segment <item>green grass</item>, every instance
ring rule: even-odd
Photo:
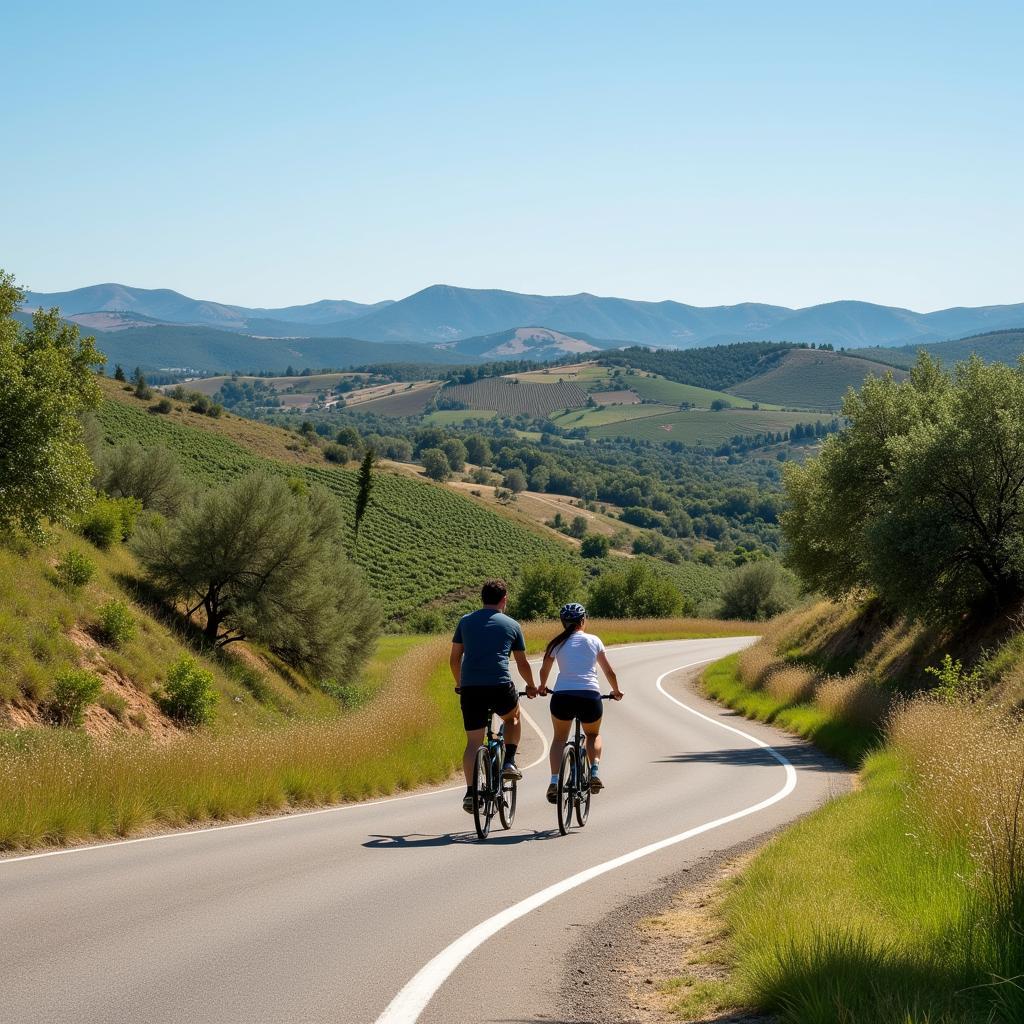
[[[878,731],[853,724],[811,703],[786,703],[762,689],[751,689],[741,679],[738,672],[739,653],[712,664],[702,675],[702,687],[709,696],[749,718],[776,725],[812,741],[824,751],[837,757],[853,767],[860,764],[866,753],[879,743]]]
[[[631,376],[624,376],[618,379],[623,385],[637,392],[641,397],[651,401],[677,406],[683,402],[691,402],[696,408],[710,409],[712,401],[722,400],[734,407],[749,407],[751,402],[723,392],[675,382],[659,376],[648,376],[638,373]]]
[[[832,352],[801,349],[793,349],[787,353],[778,365],[761,375],[737,385],[732,390],[737,396],[754,401],[812,410],[838,410],[849,387],[860,389],[867,374],[884,375],[891,367]],[[893,370],[899,379],[906,375],[903,371]]]
[[[551,418],[560,427],[570,430],[577,427],[589,428],[608,424],[641,419],[652,416],[665,415],[678,411],[674,407],[655,404],[636,404],[632,405],[617,405],[573,410]]]
[[[622,423],[613,423],[592,428],[589,434],[595,438],[609,438],[624,437],[657,442],[677,441],[692,446],[716,447],[737,435],[750,436],[769,431],[784,432],[798,422],[808,422],[809,413],[791,413],[766,410],[732,410],[714,411],[707,410],[676,411]]]
[[[829,804],[791,828],[765,848],[740,878],[724,906],[735,970],[734,981],[745,1003],[775,1013],[781,1024],[888,1024],[910,1022],[937,1024],[1020,1020],[1024,993],[1012,982],[992,985],[996,978],[1021,969],[1013,960],[1012,941],[989,916],[973,882],[978,868],[964,850],[932,836],[923,821],[916,821],[908,803],[912,782],[898,756],[887,750],[870,756],[862,774],[863,788]]]

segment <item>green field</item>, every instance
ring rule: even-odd
[[[630,388],[636,392],[644,399],[678,407],[683,402],[688,402],[696,407],[710,409],[712,401],[719,400],[724,401],[735,407],[749,407],[750,402],[742,398],[719,391],[674,382],[658,376],[648,376],[638,373],[631,376],[623,376],[615,379],[621,386]]]
[[[460,425],[468,421],[483,419],[492,419],[497,416],[497,412],[493,410],[475,409],[468,409],[464,410],[437,410],[424,416],[424,422],[431,425],[440,426]]]
[[[737,385],[732,390],[737,396],[758,402],[811,410],[839,410],[846,391],[851,387],[859,389],[868,375],[880,376],[891,370],[899,380],[906,376],[904,371],[833,352],[802,349],[793,349],[786,354],[778,365],[761,375]]]
[[[656,442],[679,441],[687,445],[715,447],[737,435],[748,436],[769,432],[785,432],[798,422],[808,422],[810,413],[790,413],[764,410],[676,411],[629,421],[619,421],[592,428],[589,434],[595,438],[610,438],[625,437]]]
[[[579,427],[587,428],[669,414],[679,410],[673,406],[652,404],[621,405],[575,410],[552,417],[552,421],[560,427],[570,430]]]
[[[524,563],[537,559],[562,560],[573,557],[566,545],[532,531],[448,489],[395,474],[380,473],[361,531],[355,557],[388,615],[401,615],[494,575],[513,576]],[[346,520],[351,522],[356,491],[355,470],[287,464],[258,456],[218,433],[180,425],[115,401],[106,401],[98,414],[106,435],[114,444],[135,440],[145,446],[161,444],[175,454],[189,478],[210,486],[257,469],[291,477],[303,477],[330,490],[343,505]]]

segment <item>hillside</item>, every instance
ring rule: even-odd
[[[616,347],[619,343],[590,337],[579,332],[568,334],[543,327],[519,327],[493,334],[461,340],[436,346],[468,357],[495,360],[519,357],[540,361],[558,360],[569,356]]]
[[[907,346],[891,349],[868,349],[859,351],[856,355],[872,358],[908,369],[915,361],[919,350],[923,349],[947,365],[968,359],[975,353],[987,362],[1001,362],[1013,366],[1024,352],[1024,330],[1005,330],[991,332],[943,342],[918,346]]]
[[[114,331],[88,330],[97,338],[97,347],[108,356],[108,365],[140,366],[145,370],[178,369],[215,373],[272,371],[283,372],[289,365],[298,369],[327,367],[339,369],[386,362],[403,362],[449,365],[467,362],[464,356],[442,350],[411,343],[383,344],[345,337],[272,339],[260,338],[204,327],[157,324],[146,327],[131,327]]]
[[[843,397],[849,388],[859,389],[868,375],[881,376],[891,371],[898,380],[905,378],[905,371],[861,358],[852,358],[836,352],[806,349],[790,349],[778,363],[765,372],[732,387],[731,393],[751,401],[814,410],[839,410]]]

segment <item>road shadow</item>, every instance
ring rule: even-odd
[[[779,762],[762,748],[727,748],[711,751],[690,751],[669,755],[651,762],[667,764],[673,763],[683,765],[699,763],[707,763],[742,766],[778,766]],[[771,748],[799,769],[823,772],[835,772],[839,764],[807,744],[792,743],[788,744],[773,744]]]
[[[416,833],[393,835],[373,835],[363,844],[364,848],[382,850],[403,850],[434,847],[442,847],[463,844],[475,845],[481,843],[475,831],[453,832],[441,834],[424,834]],[[546,829],[544,830],[518,830],[514,832],[497,831],[491,833],[488,839],[482,842],[492,845],[516,845],[528,842],[543,841],[559,837],[558,829]]]

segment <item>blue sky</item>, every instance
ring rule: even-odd
[[[1024,74],[1020,60],[1024,7],[1018,3],[532,3],[63,4],[16,3],[6,5],[0,81],[4,94],[0,263],[31,288],[50,291],[110,280],[250,305],[280,305],[324,298],[393,299],[436,282],[547,293],[589,292],[708,305],[750,300],[796,305],[854,297],[920,309],[1024,301],[1021,242],[1024,231]]]

